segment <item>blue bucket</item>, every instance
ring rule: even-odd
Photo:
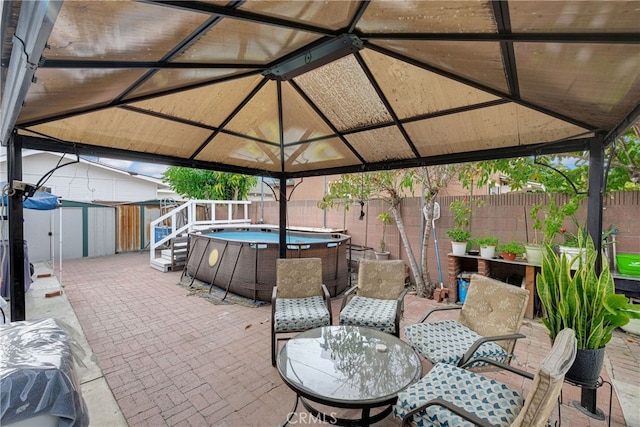
[[[471,282],[463,279],[458,279],[458,293],[459,301],[464,304],[466,297],[470,283]]]

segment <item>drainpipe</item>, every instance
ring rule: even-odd
[[[325,230],[327,227],[327,216],[326,209],[323,209],[323,220],[322,225]],[[327,192],[327,180],[326,176],[327,175],[323,176],[323,196],[325,196]]]

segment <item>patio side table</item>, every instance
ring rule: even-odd
[[[349,326],[327,326],[304,332],[287,341],[280,351],[277,360],[277,368],[283,380],[297,395],[294,406],[282,425],[286,425],[294,415],[299,401],[314,416],[331,424],[347,426],[366,426],[380,421],[389,415],[400,391],[422,377],[422,365],[418,356],[410,346],[393,335],[365,327]],[[332,407],[361,410],[361,418],[338,418],[333,412],[328,414],[313,407],[311,402]],[[370,409],[383,408],[372,415]]]

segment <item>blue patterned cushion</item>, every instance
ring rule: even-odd
[[[401,418],[410,411],[432,399],[440,398],[450,402],[486,420],[493,425],[500,426],[510,426],[518,414],[524,403],[522,395],[508,386],[469,371],[444,363],[439,363],[421,380],[413,384],[399,394],[397,402],[393,409],[394,416]],[[441,406],[431,406],[413,416],[415,425],[423,427],[432,426],[474,426],[469,422]]]
[[[340,313],[339,320],[340,325],[362,326],[377,329],[391,334],[395,333],[395,319],[397,307],[397,300],[386,300],[354,296]]]
[[[274,328],[276,332],[297,331],[304,330],[330,325],[330,317],[329,312],[323,298],[319,296],[313,296],[305,298],[280,298],[276,299],[276,305],[274,323]]]
[[[404,329],[406,339],[411,343],[414,348],[433,364],[441,362],[456,365],[473,343],[482,336],[454,320],[444,320],[435,322],[421,323],[410,325]],[[502,362],[508,355],[504,348],[494,342],[487,342],[480,346],[472,358],[487,357]],[[473,366],[480,366],[480,363]]]

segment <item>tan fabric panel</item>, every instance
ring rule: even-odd
[[[543,140],[551,141],[583,134],[585,129],[575,126],[533,110],[513,104],[505,104],[487,108],[405,124],[404,127],[422,156],[428,156],[528,144]]]
[[[236,106],[245,98],[261,80],[261,76],[254,76],[225,82],[155,98],[147,101],[133,103],[134,106],[170,116],[186,119],[217,127],[228,117]]]
[[[298,92],[293,89],[289,83],[282,83],[282,100],[284,135],[283,134],[284,143],[287,144],[310,139],[335,134],[332,130],[300,95]]]
[[[640,9],[635,1],[622,1],[610,2],[599,0],[563,2],[559,1],[541,2],[509,1],[509,13],[513,32],[591,32],[595,33],[602,32],[638,32],[640,20]]]
[[[319,258],[292,258],[284,259],[280,258],[276,260],[276,268],[277,274],[276,285],[278,289],[278,298],[304,298],[312,296],[322,296],[322,260]]]
[[[145,70],[130,70],[102,69],[98,70],[60,69],[53,69],[41,68],[36,71],[37,81],[30,87],[25,104],[20,113],[17,123],[22,123],[38,119],[80,110],[84,108],[105,105],[122,93],[144,74]]]
[[[406,140],[396,127],[389,126],[382,128],[348,135],[347,139],[352,146],[363,156],[366,162],[375,162],[394,159],[404,159],[413,157],[413,153]]]
[[[499,99],[495,96],[456,81],[422,69],[371,50],[363,50],[362,55],[396,114],[400,119],[437,112]]]
[[[219,133],[196,157],[196,161],[221,162],[233,165],[261,169],[268,171],[281,171],[280,150],[278,146],[258,142],[223,133]]]
[[[355,129],[364,126],[391,122],[391,116],[378,96],[373,87],[357,62],[352,56],[348,56],[310,72],[300,75],[294,79],[311,99],[339,130]]]
[[[361,31],[366,33],[387,32],[401,33],[410,32],[426,32],[441,33],[458,32],[464,30],[470,32],[496,32],[492,9],[488,1],[437,1],[411,0],[409,1],[378,1],[370,3],[357,27]],[[464,28],[460,23],[464,21]]]
[[[48,41],[50,48],[44,52],[48,59],[76,59],[157,61],[207,19],[210,15],[171,8],[167,8],[131,1],[64,1]]]
[[[302,23],[325,27],[333,30],[337,30],[348,26],[359,6],[357,2],[331,1],[326,1],[322,2],[318,1],[311,2],[291,1],[262,1],[244,2],[238,9],[262,14],[273,17],[286,19],[293,22]]]
[[[279,57],[290,53],[320,38],[319,34],[312,34],[271,25],[253,23],[244,20],[224,19],[218,23],[174,61],[181,62],[208,62],[245,63],[249,64],[256,63],[265,64]]]
[[[140,86],[126,96],[125,99],[129,99],[161,91],[165,91],[198,83],[242,73],[249,70],[243,69],[232,69],[220,68],[218,69],[165,69],[159,70],[154,74]]]
[[[613,127],[624,113],[632,110],[640,98],[640,45],[566,44],[517,43],[514,46],[522,97],[544,107],[560,112],[584,122],[596,124],[605,127]]]
[[[472,330],[485,337],[518,333],[520,329],[529,297],[529,291],[520,287],[504,283],[481,275],[473,274],[471,280],[466,299],[459,316],[459,322]],[[505,348],[508,353],[512,351],[514,343],[510,341],[497,341],[498,344]]]
[[[280,141],[280,127],[278,113],[278,100],[275,82],[270,82],[259,90],[244,107],[240,112],[234,116],[225,129],[262,140],[278,144]]]
[[[121,109],[116,108],[98,112],[86,114],[32,127],[34,131],[67,141],[84,143],[101,146],[155,154],[188,157],[194,152],[198,145],[204,142],[209,135],[211,131]]]
[[[287,170],[294,171],[305,170],[311,163],[321,168],[330,168],[344,166],[351,164],[357,163],[357,158],[341,140],[337,138],[331,138],[304,144],[299,144],[288,146],[284,149],[286,158],[285,166]]]
[[[479,83],[493,89],[507,93],[508,89],[504,67],[499,43],[489,42],[464,42],[430,41],[376,40],[372,43],[432,66],[445,72],[450,72]]]
[[[358,283],[357,295],[362,297],[389,300],[394,300],[398,298],[404,289],[405,285],[405,266],[404,261],[400,260],[378,261],[380,260],[362,260],[359,262]]]

